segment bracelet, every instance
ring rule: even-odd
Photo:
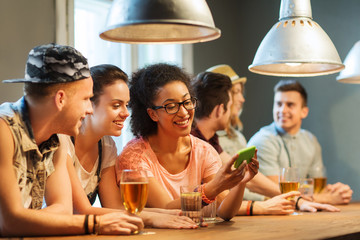
[[[201,185],[200,189],[201,189],[202,205],[204,206],[208,206],[207,205],[214,202],[216,198],[215,198],[211,200],[206,197],[205,192],[205,184],[204,184],[202,185]]]
[[[249,200],[251,201],[248,201],[246,212],[246,215],[249,216],[250,216],[250,208],[252,204],[253,201]]]
[[[252,201],[250,205],[250,216],[253,216],[253,208],[255,201]]]
[[[295,208],[296,210],[300,210],[299,205],[298,207],[299,200],[303,198],[304,197],[299,196],[301,197],[297,197],[299,198],[296,200]]]
[[[97,218],[96,220],[97,215],[93,215],[94,219],[93,220],[93,233],[94,235],[98,235],[97,226]]]
[[[85,234],[89,234],[89,225],[88,227],[89,215],[87,214],[85,215],[84,224]]]

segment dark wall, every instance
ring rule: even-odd
[[[280,0],[226,0],[222,1],[214,0],[207,0],[208,4],[213,14],[215,25],[222,30],[222,36],[217,40],[205,43],[194,44],[194,72],[197,73],[217,64],[225,63],[231,65],[240,76],[245,76],[249,79],[245,86],[246,94],[246,101],[241,119],[244,123],[244,134],[248,140],[259,128],[272,122],[273,86],[282,78],[259,75],[249,72],[248,67],[251,63],[258,47],[262,39],[279,18]],[[360,176],[360,85],[337,83],[336,78],[337,74],[323,76],[303,78],[297,78],[305,87],[308,91],[310,112],[308,117],[303,121],[303,127],[314,133],[318,138],[323,150],[323,158],[328,170],[329,182],[333,183],[339,181],[349,184],[355,192],[354,199],[360,200],[359,186]],[[311,2],[313,18],[324,30],[332,40],[338,51],[341,59],[343,60],[353,45],[360,39],[359,17],[360,1],[356,0],[315,0]]]
[[[34,46],[51,42],[55,42],[55,7],[54,0],[1,0],[0,5],[0,80],[15,78],[20,78],[24,77],[25,65],[28,53]],[[4,83],[0,82],[0,103],[7,101],[14,101],[21,97],[23,93],[22,88],[23,84],[19,83],[15,84]]]

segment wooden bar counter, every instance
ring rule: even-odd
[[[300,215],[278,216],[239,216],[234,218],[228,222],[219,221],[218,223],[212,223],[207,227],[191,230],[155,229],[148,228],[144,230],[148,234],[125,236],[98,236],[90,235],[58,237],[20,238],[21,239],[62,239],[66,240],[75,239],[129,239],[138,240],[136,239],[146,240],[151,239],[156,240],[175,239],[173,240],[184,239],[207,240],[213,240],[242,239],[246,240],[273,239],[279,240],[286,239],[296,240],[299,239],[360,239],[360,203],[351,203],[350,205],[338,206],[342,212],[332,213],[326,212],[308,213],[304,212]]]

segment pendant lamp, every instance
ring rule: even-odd
[[[100,33],[100,37],[105,40],[117,42],[130,43],[192,43],[209,41],[219,38],[221,34],[219,29],[215,27],[213,19],[209,8],[205,0],[114,0],[108,16],[105,29]]]
[[[354,44],[344,61],[346,68],[340,72],[339,76],[336,78],[338,82],[347,83],[354,83],[359,84],[360,82],[360,41],[359,41]]]
[[[249,67],[250,71],[256,73],[265,75],[278,76],[305,77],[324,75],[338,72],[345,68],[333,43],[325,32],[316,22],[312,20],[312,14],[310,0],[283,0],[281,1],[279,22],[274,25],[262,41],[256,52],[253,62]]]

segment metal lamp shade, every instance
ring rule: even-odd
[[[209,8],[205,0],[114,0],[107,19],[107,23],[105,28],[100,35],[102,39],[110,41],[128,43],[190,43],[210,41],[220,37],[220,30],[216,28]]]
[[[346,57],[344,61],[345,66],[346,68],[340,72],[339,76],[335,79],[340,82],[345,83],[354,83],[359,84],[360,82],[360,41],[359,41],[354,44],[354,45]]]
[[[317,23],[312,20],[311,11],[310,0],[281,0],[280,21],[273,26],[261,43],[255,55],[252,65],[248,66],[251,72],[265,75],[301,77],[325,75],[335,73],[340,71],[345,68],[342,63],[335,47],[326,33]]]

